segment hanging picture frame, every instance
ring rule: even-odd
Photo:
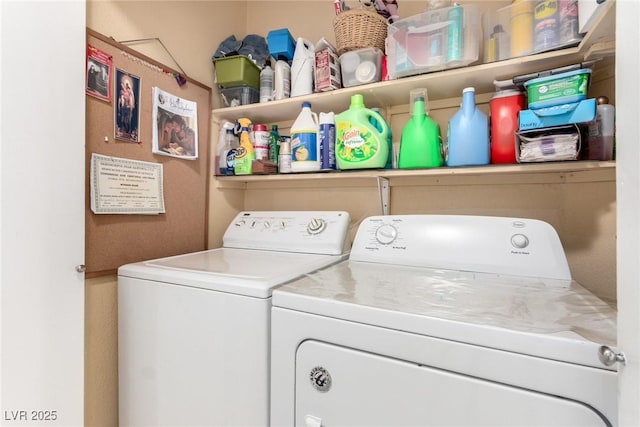
[[[121,140],[138,143],[140,140],[139,132],[140,114],[140,87],[141,83],[140,78],[122,70],[116,68],[115,81],[115,85],[116,89],[114,106],[115,118],[115,138]]]
[[[111,102],[111,77],[113,61],[112,57],[106,53],[88,44],[87,49],[86,78],[86,94],[108,102]]]

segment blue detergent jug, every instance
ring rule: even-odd
[[[475,101],[475,88],[468,87],[463,90],[462,104],[460,108],[449,121],[448,130],[448,135],[446,147],[446,162],[447,166],[458,166],[487,165],[490,161],[489,126],[487,115],[477,108]]]

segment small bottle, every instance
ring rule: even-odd
[[[615,117],[615,107],[609,103],[608,97],[604,96],[597,97],[596,119],[589,124],[588,131],[589,131],[587,157],[590,160],[612,160],[614,156]]]
[[[268,102],[273,100],[273,96],[274,88],[273,90],[274,76],[274,70],[267,63],[260,73],[260,97],[259,102],[262,103]]]
[[[269,143],[270,135],[265,124],[256,124],[253,129],[254,133],[254,148],[255,152],[256,160],[267,160],[269,157]]]
[[[224,142],[224,149],[220,157],[219,162],[219,168],[222,175],[235,175],[235,160],[236,150],[239,144],[236,136],[234,133],[233,129],[226,129],[226,132]]]
[[[279,173],[291,173],[292,171],[291,164],[292,166],[292,161],[291,144],[290,139],[286,138],[285,139],[281,139],[280,144],[278,163],[278,167]]]
[[[216,148],[215,163],[215,175],[228,175],[224,169],[226,169],[226,164],[224,160],[226,150],[228,150],[226,143],[226,135],[228,130],[231,130],[233,134],[234,124],[228,121],[224,120],[220,128],[218,138],[218,143]]]
[[[509,43],[509,35],[504,31],[503,26],[499,24],[494,27],[492,35],[491,33],[491,38],[494,44],[495,54],[494,60],[504,60],[509,58],[511,50]]]
[[[269,157],[268,157],[270,161],[277,165],[278,164],[279,148],[279,138],[278,125],[273,124],[269,139]]]
[[[286,99],[290,97],[291,84],[291,67],[286,61],[282,60],[278,60],[275,65],[274,76],[274,99],[279,100]]]

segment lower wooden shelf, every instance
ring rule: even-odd
[[[285,174],[229,176],[215,176],[215,186],[219,188],[274,187],[312,187],[365,186],[377,185],[379,178],[387,179],[391,186],[412,185],[448,185],[465,184],[469,185],[545,183],[570,182],[594,182],[615,180],[615,161],[569,161],[561,162],[476,166],[472,167],[447,167],[409,170],[399,169],[376,169]]]

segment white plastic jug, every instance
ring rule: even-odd
[[[314,45],[306,39],[298,37],[291,67],[291,97],[306,95],[313,93],[313,81],[315,57]]]
[[[291,166],[291,172],[302,172],[317,171],[321,169],[321,162],[320,143],[318,138],[319,126],[318,115],[311,110],[311,103],[303,101],[301,111],[290,128],[291,138],[291,151],[292,155]]]

